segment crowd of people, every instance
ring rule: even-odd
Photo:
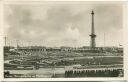
[[[112,70],[95,70],[97,71],[93,70],[89,70],[77,71],[69,70],[71,71],[65,71],[65,77],[69,78],[72,77],[116,77],[120,76],[120,74],[124,71],[121,69],[114,69]]]

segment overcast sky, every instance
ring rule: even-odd
[[[122,20],[123,16],[123,9],[122,5],[118,4],[70,4],[64,4],[60,3],[62,4],[6,4],[4,7],[4,17],[5,19],[4,24],[5,34],[8,38],[8,41],[10,41],[10,43],[14,45],[16,43],[15,40],[19,40],[19,44],[22,45],[34,45],[55,46],[71,46],[76,47],[85,46],[89,46],[90,44],[90,36],[89,36],[91,29],[91,12],[93,8],[95,15],[94,21],[95,32],[97,36],[96,39],[96,46],[107,46],[119,46],[119,44],[122,44],[123,40],[123,24]]]

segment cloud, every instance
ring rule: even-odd
[[[105,32],[109,38],[110,41],[116,40],[120,42],[121,42],[122,38],[121,34],[122,32],[122,7],[121,5],[113,4],[108,5],[104,4],[99,5],[99,4],[94,5],[90,4],[59,4],[35,5],[30,4],[28,5],[22,4],[18,5],[14,4],[9,4],[5,5],[5,33],[11,40],[16,39],[23,41],[32,41],[34,45],[34,43],[36,43],[48,46],[56,46],[60,45],[61,46],[65,45],[74,46],[72,45],[78,46],[89,45],[88,43],[90,40],[89,33],[90,35],[91,21],[91,15],[90,13],[93,8],[95,12],[95,29],[97,36],[96,40],[98,45],[99,46],[103,44],[103,34]],[[117,35],[113,36],[109,34],[115,34]],[[110,45],[111,42],[108,42],[107,45]],[[116,36],[121,36],[117,38],[114,37]],[[98,43],[100,40],[102,43]],[[116,45],[118,43],[116,43],[112,45]],[[70,42],[67,42],[67,38],[68,40]]]

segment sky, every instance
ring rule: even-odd
[[[17,41],[19,45],[23,46],[32,45],[37,45],[55,47],[64,46],[77,47],[86,46],[90,46],[90,42],[91,26],[91,11],[93,10],[95,14],[94,17],[94,22],[95,34],[97,35],[96,40],[96,46],[118,46],[123,43],[123,8],[121,4],[90,4],[77,3],[73,4],[73,3],[68,4],[64,3],[56,4],[52,4],[46,3],[48,4],[5,4],[4,7],[4,33],[6,37],[7,35],[7,44],[10,45],[16,45],[16,41]]]

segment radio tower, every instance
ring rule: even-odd
[[[5,35],[4,39],[5,45],[3,46],[7,46],[7,37]]]
[[[90,45],[91,49],[94,49],[96,47],[95,38],[96,38],[94,26],[94,11],[91,12],[92,17],[92,21],[91,32],[90,36],[91,40]]]

